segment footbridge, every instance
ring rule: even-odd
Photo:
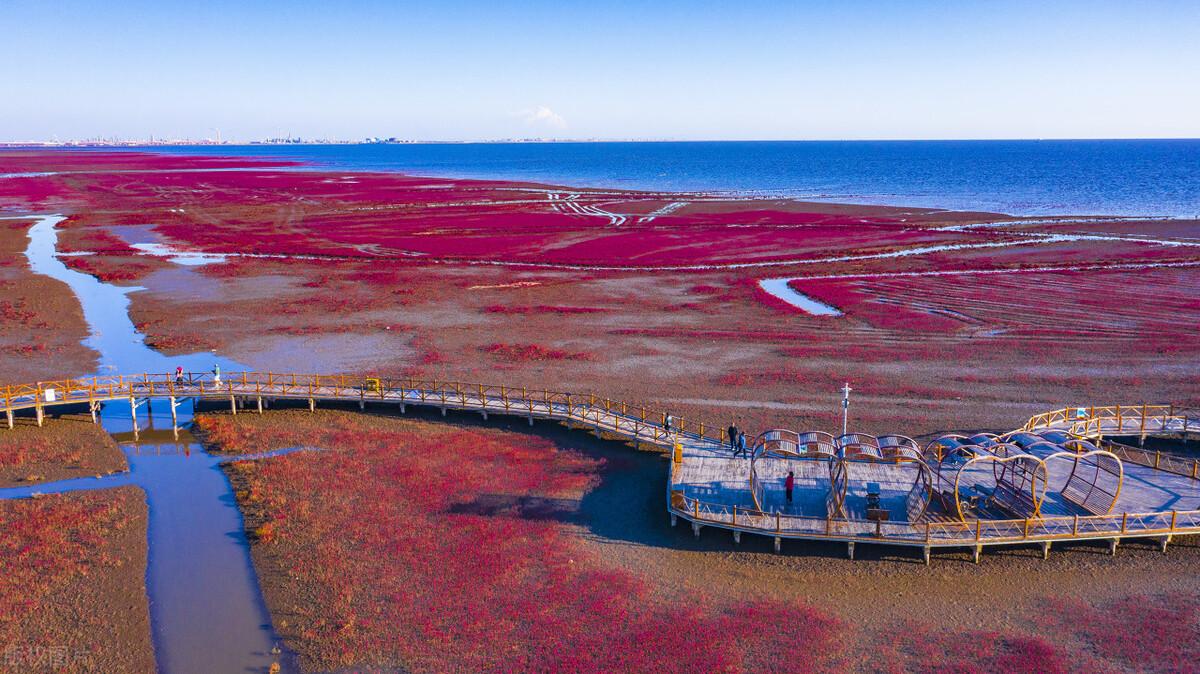
[[[750,451],[735,456],[725,439],[721,425],[683,418],[591,394],[420,379],[239,372],[103,376],[4,387],[2,404],[9,429],[18,414],[32,415],[40,426],[46,413],[85,406],[94,416],[105,401],[127,401],[135,411],[152,399],[168,400],[173,417],[183,399],[227,403],[231,413],[262,412],[280,400],[300,401],[313,411],[321,403],[359,404],[360,408],[389,406],[402,412],[411,405],[472,412],[553,420],[607,437],[666,450],[670,454],[666,498],[670,522],[689,521],[696,536],[706,527],[730,530],[736,542],[746,533],[772,537],[778,551],[784,538],[844,542],[851,558],[858,542],[922,548],[927,563],[934,548],[971,548],[977,561],[985,545],[1040,544],[1045,556],[1055,540],[1107,540],[1114,554],[1120,541],[1131,538],[1157,538],[1164,551],[1174,536],[1200,533],[1200,462],[1177,452],[1152,452],[1116,442],[1110,438],[1178,438],[1200,434],[1200,413],[1167,405],[1065,407],[1030,418],[1022,427],[1006,435],[944,436],[924,446],[900,434],[877,437],[855,432],[837,438],[820,432],[769,431],[756,438]],[[789,473],[794,489],[785,489]]]

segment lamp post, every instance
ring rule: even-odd
[[[848,382],[846,382],[842,390],[843,394],[842,404],[843,412],[843,436],[847,434],[848,430],[848,410],[850,402],[850,394],[852,390]]]

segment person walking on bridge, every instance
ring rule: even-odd
[[[221,386],[221,370],[218,362],[216,365],[215,363],[212,371],[214,376],[214,382],[216,386]]]
[[[669,436],[672,432],[673,428],[673,416],[669,413],[664,414],[664,425],[665,431]]]
[[[789,471],[785,480],[785,488],[786,500],[788,504],[791,504],[793,499],[793,492],[795,480],[794,479],[794,471]]]
[[[727,429],[729,444],[731,449],[736,456],[737,450],[737,442],[739,430],[735,422]]]
[[[748,456],[747,451],[746,436],[744,431],[739,431],[737,440],[738,450],[743,456]]]
[[[183,375],[183,370],[182,366],[177,366],[175,373],[175,386],[182,386],[184,382]]]

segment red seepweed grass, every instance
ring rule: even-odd
[[[800,603],[753,600],[730,604],[699,598],[681,601],[658,596],[652,580],[603,563],[579,541],[569,522],[575,503],[599,481],[603,463],[540,438],[503,431],[341,414],[292,414],[284,423],[228,417],[202,417],[199,423],[209,443],[226,451],[245,452],[302,443],[330,450],[234,464],[230,472],[251,529],[271,533],[254,541],[255,554],[276,623],[287,621],[282,633],[309,666],[320,668],[402,666],[413,671],[814,671],[831,667],[840,652],[836,620]]]

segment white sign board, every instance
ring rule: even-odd
[[[56,402],[56,390],[52,388],[44,389],[44,396],[45,402]]]

